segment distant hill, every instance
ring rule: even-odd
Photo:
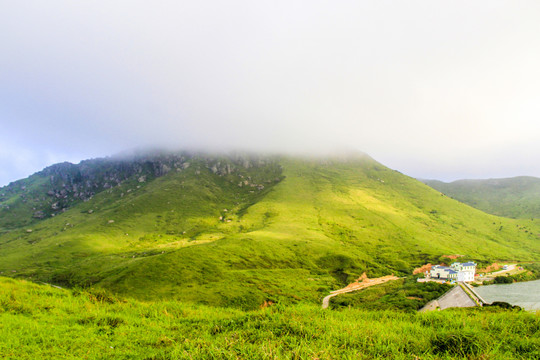
[[[513,220],[486,214],[445,196],[418,181],[386,167],[366,155],[315,159],[245,155],[221,155],[164,152],[90,160],[75,164],[58,164],[0,189],[0,275],[17,277],[60,285],[104,288],[123,295],[144,299],[164,298],[215,305],[254,308],[267,301],[277,302],[318,301],[331,290],[339,288],[366,272],[369,277],[410,274],[414,268],[428,262],[438,262],[444,254],[461,254],[481,264],[495,260],[540,260],[540,220]]]
[[[535,177],[527,177],[526,176],[510,178],[478,180],[461,180],[448,183],[435,180],[420,180],[435,189],[457,200],[488,213],[511,218],[540,218],[540,179]]]

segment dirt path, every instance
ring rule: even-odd
[[[506,273],[508,273],[514,270],[515,270],[517,264],[512,264],[508,265],[508,270],[502,270],[490,273],[489,276],[495,276],[500,275]]]
[[[45,285],[46,285],[59,289],[64,289],[64,288],[57,285],[49,284],[50,283],[40,282]]]
[[[332,291],[331,294],[323,298],[322,304],[322,308],[325,309],[329,307],[330,298],[345,293],[361,290],[372,286],[381,284],[386,282],[401,279],[393,275],[386,276],[378,278],[370,279],[364,273],[358,280],[358,281],[350,284],[346,287],[338,290]]]
[[[322,308],[324,309],[328,308],[329,304],[330,298],[334,296],[337,296],[337,294],[333,294],[335,295],[329,295],[323,298],[322,304]]]

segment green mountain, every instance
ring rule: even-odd
[[[1,189],[0,218],[0,275],[18,277],[60,285],[104,288],[119,294],[146,300],[161,298],[254,309],[264,302],[318,301],[331,290],[341,287],[365,272],[371,277],[391,274],[406,275],[419,265],[439,260],[444,254],[460,254],[480,263],[496,260],[540,260],[540,221],[507,219],[486,214],[445,196],[418,181],[387,168],[364,154],[342,158],[308,159],[288,157],[175,153],[154,153],[84,161],[77,165],[60,163]]]
[[[426,184],[435,189],[457,200],[488,213],[500,216],[515,218],[540,218],[540,178],[522,176],[512,178],[477,180],[460,180],[449,183],[433,180],[421,180]]]

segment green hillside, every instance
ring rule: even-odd
[[[435,189],[457,200],[488,213],[500,216],[515,218],[540,218],[540,178],[522,176],[511,178],[479,180],[461,180],[448,183],[435,180],[421,180],[426,184]]]
[[[88,286],[104,288],[119,294],[149,300],[162,298],[243,308],[255,308],[266,301],[285,303],[301,301],[317,302],[331,290],[341,287],[365,272],[371,277],[392,274],[405,275],[424,263],[437,261],[445,254],[460,254],[480,263],[502,260],[540,260],[540,221],[506,219],[486,214],[447,197],[417,181],[387,168],[365,155],[342,158],[315,159],[193,155],[168,155],[168,171],[149,174],[143,182],[139,180],[148,170],[130,172],[133,161],[124,160],[123,167],[109,163],[90,163],[96,168],[81,175],[81,180],[94,177],[96,185],[104,183],[93,173],[101,173],[104,166],[120,169],[105,177],[121,179],[114,187],[95,186],[98,191],[86,199],[69,202],[63,210],[38,219],[31,216],[34,209],[20,204],[21,213],[32,219],[16,227],[13,218],[0,237],[0,270],[1,274],[67,286]],[[33,199],[39,198],[39,191],[47,191],[47,179],[39,173],[23,181],[27,183],[25,191],[36,191]],[[142,162],[152,169],[164,162],[162,153],[158,159],[148,157]],[[20,192],[4,200],[13,212],[20,198]]]
[[[122,300],[100,291],[63,290],[41,285],[0,277],[0,357],[6,359],[247,359],[532,359],[540,357],[539,316],[529,312],[502,310],[492,307],[447,310],[427,313],[407,313],[395,311],[372,311],[344,308],[339,311],[323,310],[317,305],[300,304],[291,306],[277,305],[248,312],[237,309],[208,307],[172,301],[139,302],[132,299]]]

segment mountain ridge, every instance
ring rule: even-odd
[[[529,176],[519,176],[508,178],[476,179],[466,179],[453,181],[448,183],[436,180],[419,180],[429,186],[457,200],[491,214],[513,218],[540,218],[540,178]]]
[[[87,200],[75,202],[56,215],[6,228],[0,236],[0,274],[67,286],[84,286],[104,288],[122,295],[145,299],[167,298],[185,301],[254,309],[264,302],[317,302],[330,291],[343,286],[365,272],[371,277],[410,274],[415,267],[440,260],[442,255],[460,253],[479,263],[488,263],[494,260],[538,260],[540,256],[540,222],[505,219],[486,214],[449,198],[414,179],[386,167],[367,156],[324,159],[308,159],[289,156],[239,158],[223,156],[193,155],[187,168],[180,166],[162,175],[139,182],[142,170]],[[36,184],[29,182],[28,192]]]

